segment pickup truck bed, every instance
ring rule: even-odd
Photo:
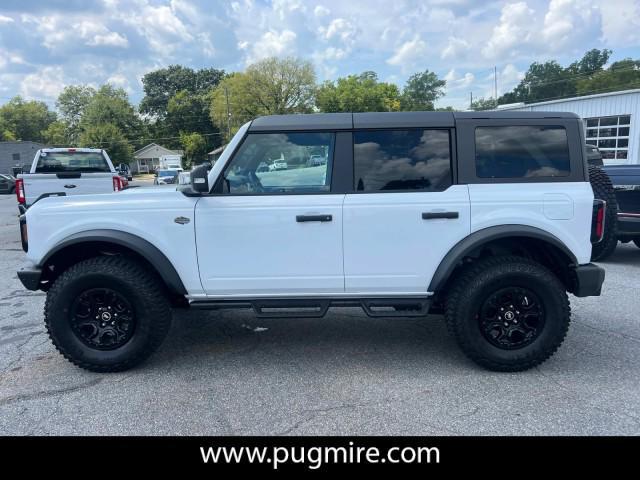
[[[602,168],[609,176],[613,184],[618,205],[618,236],[622,242],[636,239],[640,239],[640,165],[610,165]]]

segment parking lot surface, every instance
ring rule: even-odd
[[[96,374],[77,369],[54,350],[43,326],[44,293],[24,290],[15,273],[24,259],[18,236],[15,196],[0,195],[0,339],[0,434],[70,434],[107,435],[137,434],[253,435],[425,435],[472,434],[577,435],[640,434],[640,248],[621,244],[612,258],[603,263],[608,273],[602,297],[572,299],[573,321],[565,343],[554,357],[539,367],[521,374],[487,372],[466,359],[446,332],[441,316],[432,316],[425,319],[369,318],[357,309],[335,309],[324,319],[258,319],[249,312],[176,311],[172,331],[158,352],[137,369],[118,374]]]

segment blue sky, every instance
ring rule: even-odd
[[[613,49],[613,60],[629,56],[640,58],[640,0],[532,0],[510,1],[437,0],[247,0],[223,1],[189,0],[1,0],[0,5],[0,104],[17,94],[52,103],[64,85],[83,83],[97,85],[108,82],[126,89],[135,103],[142,97],[141,77],[145,72],[176,63],[195,67],[214,67],[234,71],[264,57],[293,55],[313,61],[319,81],[373,69],[384,80],[402,85],[411,73],[429,68],[448,81],[446,96],[437,103],[462,108],[466,107],[471,90],[476,97],[493,95],[493,67],[497,66],[499,94],[510,89],[517,83],[531,62],[555,59],[566,65],[592,47]]]

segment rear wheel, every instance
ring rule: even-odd
[[[119,256],[105,256],[85,260],[73,266],[59,276],[48,291],[45,306],[45,324],[52,342],[64,357],[79,367],[96,372],[109,372],[126,370],[140,363],[153,353],[165,338],[171,323],[171,310],[160,281],[134,260]]]
[[[570,308],[564,285],[545,267],[532,260],[520,257],[502,256],[481,260],[469,266],[456,279],[445,303],[445,316],[448,328],[465,354],[476,363],[491,370],[500,371],[522,371],[542,363],[554,353],[564,340],[570,323]]]
[[[605,217],[605,228],[602,240],[598,243],[593,245],[591,259],[593,261],[603,260],[610,256],[615,250],[618,241],[617,236],[617,218],[618,206],[612,183],[609,177],[601,168],[593,166],[589,166],[589,179],[596,199],[600,199],[607,202]]]

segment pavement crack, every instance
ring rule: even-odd
[[[2,406],[18,402],[45,398],[53,396],[65,395],[95,386],[102,382],[103,378],[96,378],[85,383],[59,389],[38,391],[38,392],[27,394],[22,394],[0,398],[0,406]]]

